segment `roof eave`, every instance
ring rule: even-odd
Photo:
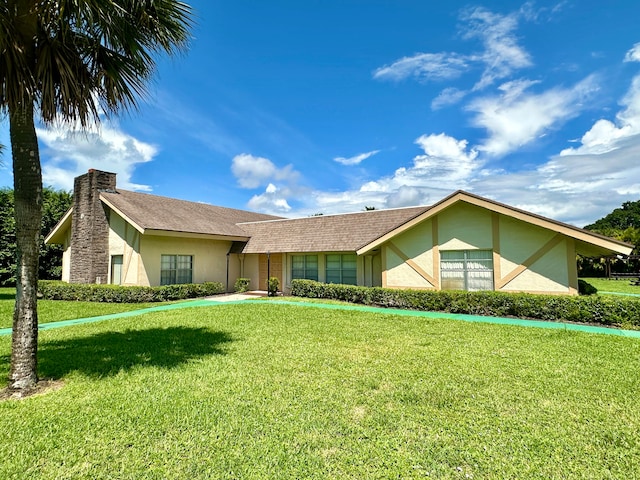
[[[452,205],[461,201],[513,218],[544,228],[552,230],[588,244],[613,252],[627,255],[633,250],[633,245],[550,219],[463,191],[459,190],[433,205],[430,209],[396,228],[368,244],[363,246],[357,251],[359,256],[379,246],[397,235],[434,216]]]
[[[72,214],[73,208],[70,208],[55,226],[50,233],[46,236],[44,240],[45,244],[63,244],[65,239],[63,233],[70,225],[72,218]]]
[[[174,230],[152,229],[145,229],[142,233],[146,236],[153,236],[174,237],[216,240],[233,241],[241,241],[245,242],[249,240],[250,237],[246,236],[215,234],[196,232],[189,232]]]
[[[128,223],[131,225],[142,234],[145,234],[145,229],[133,220],[112,203],[104,195],[100,194],[100,200],[121,217]]]

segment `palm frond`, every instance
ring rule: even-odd
[[[173,0],[68,0],[32,2],[19,0],[14,3],[31,5],[36,12],[37,23],[31,46],[16,19],[16,11],[8,8],[5,1],[0,7],[0,107],[5,108],[16,108],[27,99],[35,101],[38,106],[42,120],[48,123],[60,118],[85,125],[95,120],[103,112],[109,114],[136,108],[139,99],[146,94],[148,82],[154,73],[158,54],[173,55],[186,49],[192,24],[192,10],[187,4]]]

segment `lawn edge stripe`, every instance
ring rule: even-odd
[[[276,304],[311,307],[333,310],[346,310],[437,319],[455,320],[478,323],[484,323],[528,327],[577,331],[587,333],[613,335],[634,338],[640,338],[640,331],[561,322],[485,316],[439,312],[397,309],[367,306],[330,304],[307,302],[294,302],[283,300],[277,300],[269,302],[258,300],[217,301],[205,299],[171,304],[131,311],[104,315],[93,317],[39,324],[38,330],[45,330],[120,318],[132,317],[148,313],[194,307],[248,304]],[[0,329],[0,336],[8,335],[12,332],[11,328]]]
[[[640,330],[629,330],[572,323],[500,317],[485,316],[465,314],[397,309],[393,309],[382,307],[359,306],[351,305],[326,304],[307,302],[273,301],[273,303],[310,306],[320,308],[354,310],[376,313],[383,313],[404,316],[412,316],[436,319],[445,319],[481,323],[487,323],[538,328],[570,330],[591,333],[604,334],[636,338],[640,338]],[[257,303],[265,303],[262,301],[245,300],[246,302]],[[239,302],[226,302],[230,303],[241,303]]]
[[[615,295],[621,296],[640,297],[640,294],[632,293],[619,292],[615,292],[599,291],[598,294]]]
[[[84,318],[73,319],[55,322],[43,323],[38,325],[38,330],[43,331],[51,329],[97,322],[107,320],[137,316],[148,313],[185,308],[205,306],[210,306],[213,302],[205,300],[198,300],[164,305],[129,311]],[[10,335],[12,332],[12,328],[4,328],[0,330],[0,336]]]

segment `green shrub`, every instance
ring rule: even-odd
[[[241,293],[245,292],[249,290],[250,280],[249,278],[237,278],[234,285],[234,291],[238,293]]]
[[[597,293],[597,288],[589,283],[579,278],[578,283],[578,291],[580,295],[592,295]]]
[[[546,295],[484,291],[478,292],[448,291],[407,290],[328,284],[307,280],[295,279],[291,285],[291,295],[301,297],[331,299],[376,306],[442,312],[492,316],[524,318],[555,321],[565,321],[631,327],[640,327],[640,300],[629,297]]]
[[[38,293],[41,298],[51,300],[89,301],[111,303],[134,303],[159,302],[201,297],[224,293],[224,286],[219,282],[207,282],[200,284],[181,284],[152,287],[88,284],[71,284],[59,281],[42,281],[38,282]]]
[[[270,277],[268,283],[268,296],[275,296],[279,290],[279,279],[276,277]]]

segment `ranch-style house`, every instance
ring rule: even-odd
[[[72,207],[44,241],[64,246],[62,280],[73,283],[102,283],[151,286],[180,283],[222,282],[231,291],[237,278],[250,278],[250,289],[265,290],[268,275],[278,277],[285,292],[293,279],[302,278],[325,282],[394,288],[476,290],[564,294],[577,294],[578,284],[576,255],[591,257],[631,253],[631,245],[463,191],[457,191],[433,205],[291,219],[118,189],[115,174],[97,170],[91,170],[75,179]]]

